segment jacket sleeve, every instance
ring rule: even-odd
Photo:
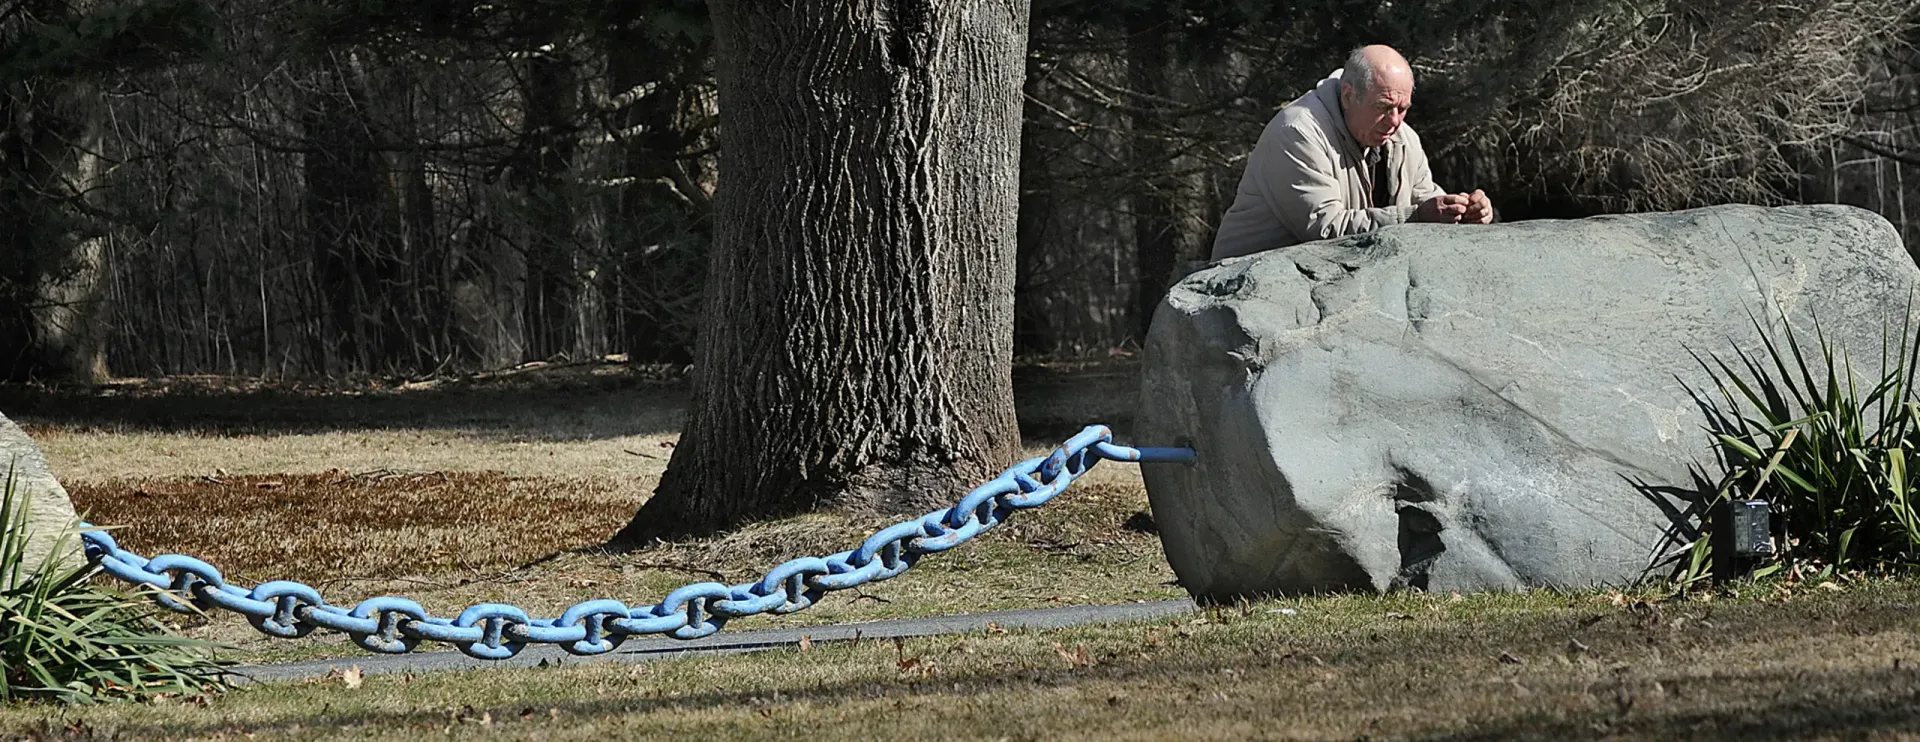
[[[1418,136],[1411,128],[1406,128],[1406,161],[1408,181],[1412,186],[1410,191],[1412,202],[1415,206],[1437,196],[1445,194],[1445,190],[1433,181],[1428,159]]]
[[[1388,224],[1403,223],[1411,217],[1415,207],[1351,208],[1336,172],[1335,157],[1325,143],[1294,127],[1288,126],[1276,130],[1275,147],[1266,162],[1260,163],[1258,187],[1281,224],[1305,242],[1372,231]]]

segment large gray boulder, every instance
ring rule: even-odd
[[[1642,574],[1672,521],[1655,502],[1658,487],[1691,488],[1690,465],[1714,471],[1705,415],[1688,392],[1712,384],[1689,352],[1725,354],[1761,348],[1753,320],[1774,324],[1783,312],[1811,343],[1814,314],[1830,338],[1851,347],[1857,375],[1877,374],[1884,321],[1898,324],[1920,275],[1893,228],[1877,215],[1851,207],[1733,207],[1669,213],[1483,226],[1412,225],[1224,261],[1181,280],[1157,312],[1145,351],[1143,402],[1134,438],[1157,445],[1192,443],[1199,463],[1143,467],[1168,559],[1187,590],[1203,599],[1330,590],[1465,590],[1628,583]]]
[[[78,521],[67,492],[51,473],[43,455],[23,430],[0,413],[0,488],[4,488],[11,472],[14,498],[29,497],[25,532],[29,534],[26,563],[30,572],[44,565],[58,538],[63,534],[68,535],[60,560],[79,559],[79,543],[73,529]]]

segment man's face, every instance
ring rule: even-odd
[[[1395,70],[1376,74],[1373,83],[1364,94],[1348,83],[1342,83],[1342,99],[1346,124],[1353,137],[1364,147],[1377,147],[1384,143],[1400,128],[1411,105],[1412,83],[1410,74],[1394,74]]]

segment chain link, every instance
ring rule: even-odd
[[[174,611],[193,612],[219,608],[243,614],[256,629],[272,637],[298,638],[321,628],[346,634],[360,647],[376,653],[405,653],[427,640],[452,644],[470,656],[489,660],[513,657],[529,643],[555,644],[576,655],[593,655],[612,651],[631,635],[662,634],[681,640],[713,635],[731,618],[768,613],[784,615],[808,608],[824,594],[891,578],[908,570],[923,555],[951,549],[996,526],[1015,510],[1038,507],[1059,494],[1100,460],[1192,462],[1191,448],[1133,448],[1113,444],[1108,427],[1094,424],[1045,456],[1022,461],[964,496],[954,506],[882,529],[853,549],[828,556],[794,559],[776,566],[757,581],[730,586],[710,581],[680,587],[655,605],[632,607],[608,598],[574,604],[555,619],[532,619],[518,606],[500,603],[473,604],[453,620],[432,616],[415,601],[395,596],[368,598],[350,609],[327,604],[317,589],[298,582],[279,580],[263,583],[249,590],[228,584],[217,568],[191,556],[163,553],[150,559],[122,549],[107,531],[82,523],[85,551],[107,574],[151,587],[155,602]]]

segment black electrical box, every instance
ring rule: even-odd
[[[1733,555],[1740,558],[1752,559],[1772,556],[1774,552],[1770,531],[1770,506],[1766,500],[1754,499],[1750,500],[1735,500],[1730,503],[1727,522]]]

